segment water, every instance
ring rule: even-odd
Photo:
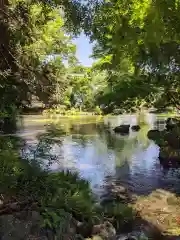
[[[78,171],[81,176],[90,181],[93,191],[101,196],[106,193],[109,184],[113,182],[119,183],[125,185],[128,189],[137,194],[148,194],[154,190],[161,188],[180,193],[180,177],[178,170],[169,170],[163,169],[158,160],[159,148],[153,141],[148,140],[147,135],[148,130],[154,128],[164,129],[164,124],[157,125],[157,119],[164,120],[165,118],[151,114],[147,114],[142,122],[141,129],[139,132],[131,132],[126,136],[122,136],[113,132],[112,128],[123,123],[136,124],[138,121],[137,117],[132,115],[126,115],[122,116],[101,118],[97,117],[80,118],[69,119],[64,117],[56,121],[57,127],[66,131],[66,136],[60,137],[57,133],[57,136],[50,137],[51,141],[44,141],[49,138],[46,133],[47,127],[41,122],[42,118],[36,116],[26,117],[24,120],[24,127],[19,130],[17,134],[26,140],[31,148],[37,150],[37,145],[39,141],[37,137],[39,133],[44,134],[45,138],[42,138],[40,146],[38,146],[42,153],[43,148],[43,158],[44,162],[51,160],[51,165],[50,167],[52,171],[59,171],[63,169],[69,169],[72,171]],[[42,158],[37,151],[33,157]],[[25,153],[30,155],[30,150],[26,148]],[[56,136],[56,129],[54,133]]]

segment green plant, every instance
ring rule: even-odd
[[[116,202],[111,202],[113,203],[109,203],[104,206],[104,215],[107,217],[112,218],[114,219],[114,223],[117,227],[117,228],[121,227],[125,224],[131,223],[131,222],[135,217],[136,214],[134,210],[126,204],[124,204]]]
[[[62,209],[58,209],[55,213],[54,209],[49,208],[45,208],[41,213],[41,214],[43,218],[43,222],[42,226],[43,228],[47,228],[52,229],[55,233],[57,232],[62,235],[63,233],[68,232],[69,229],[68,228],[70,224],[70,222],[72,218],[71,214],[66,212]]]

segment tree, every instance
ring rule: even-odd
[[[71,42],[71,38],[67,36],[64,30],[64,23],[61,11],[59,7],[55,7],[41,2],[13,1],[15,2],[2,2],[0,8],[2,13],[3,19],[0,20],[0,30],[2,34],[0,45],[1,60],[0,64],[1,74],[1,86],[0,90],[1,96],[1,111],[7,111],[11,114],[9,106],[14,105],[18,108],[31,103],[32,96],[34,95],[44,102],[47,103],[50,97],[55,93],[56,89],[54,86],[63,82],[64,78],[65,66],[63,61],[73,61],[75,51],[75,47]],[[49,60],[48,58],[55,55],[59,57]]]
[[[135,76],[132,78],[141,80],[141,83],[145,82],[144,88],[145,90],[147,82],[154,87],[149,92],[149,96],[158,97],[158,99],[163,92],[169,93],[164,102],[165,105],[172,104],[178,106],[180,97],[179,92],[179,48],[179,25],[180,19],[179,14],[180,4],[176,1],[160,1],[162,0],[150,1],[146,0],[140,1],[127,1],[117,0],[119,1],[110,0],[108,1],[102,1],[96,9],[92,23],[86,31],[89,35],[92,41],[95,41],[94,56],[103,60],[102,68],[107,69],[109,77],[110,88],[112,88],[114,78],[120,83],[122,78],[117,78],[118,73],[122,73],[122,62],[129,61],[131,72]],[[125,91],[129,92],[126,85],[122,81],[121,92]],[[141,87],[136,89],[137,91],[137,98],[143,94],[139,94],[142,89]],[[132,86],[137,83],[135,79],[135,82],[132,81]],[[129,68],[126,72],[129,74]],[[125,88],[123,91],[123,84]]]

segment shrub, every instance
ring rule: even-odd
[[[135,217],[135,211],[130,207],[126,204],[123,204],[119,202],[109,202],[111,203],[107,203],[104,207],[104,212],[105,216],[109,218],[113,218],[114,219],[113,223],[118,229],[122,227],[126,224],[128,224],[132,222],[132,221]]]

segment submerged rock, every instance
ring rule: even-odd
[[[115,133],[128,134],[129,132],[130,125],[121,125],[119,126],[118,126],[113,129]]]
[[[140,130],[140,126],[139,125],[135,125],[130,128],[134,131],[139,131]]]

